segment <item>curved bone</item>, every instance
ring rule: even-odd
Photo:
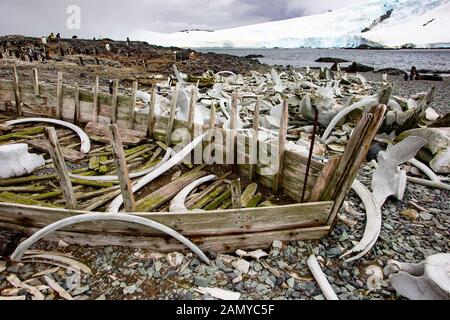
[[[141,177],[146,175],[152,172],[160,167],[170,159],[173,150],[169,147],[166,152],[164,157],[159,163],[152,167],[142,171],[134,173],[130,173],[129,176],[132,179]],[[70,178],[76,179],[80,179],[88,181],[116,181],[119,179],[118,176],[83,176],[71,174],[69,174]]]
[[[87,222],[102,221],[120,221],[134,223],[146,226],[158,230],[171,236],[185,245],[201,258],[205,263],[210,264],[210,260],[205,255],[199,248],[186,238],[177,232],[170,228],[157,222],[147,219],[141,217],[124,214],[109,215],[102,213],[95,213],[91,214],[85,214],[69,217],[53,223],[38,231],[19,245],[11,257],[11,261],[20,262],[25,252],[35,243],[54,231],[76,224]]]
[[[197,145],[201,143],[203,139],[208,135],[206,133],[198,137],[190,143],[182,150],[178,153],[156,170],[152,172],[145,176],[135,184],[132,187],[132,192],[135,193],[141,189],[146,185],[151,182],[182,161],[193,150],[194,150]],[[114,199],[108,208],[107,212],[114,213],[118,213],[123,201],[122,195],[120,195]]]
[[[216,175],[210,175],[205,177],[204,177],[195,181],[182,190],[171,202],[169,210],[169,212],[185,212],[190,211],[186,208],[185,204],[185,201],[187,197],[194,189],[203,184],[210,181],[218,179]]]
[[[27,123],[48,123],[61,126],[66,127],[74,131],[79,137],[81,141],[81,146],[80,151],[84,154],[89,153],[91,146],[89,138],[85,132],[82,129],[75,125],[64,121],[52,119],[44,118],[27,118],[23,119],[20,119],[8,121],[4,123],[4,126],[9,127],[20,124]]]
[[[338,113],[333,119],[327,128],[322,138],[323,141],[327,140],[330,135],[332,131],[335,127],[341,120],[342,119],[355,110],[359,109],[363,107],[371,107],[376,105],[379,103],[379,99],[378,95],[374,95],[376,96],[371,96],[364,99],[346,108]]]
[[[310,267],[311,272],[327,300],[339,300],[328,281],[319,264],[315,256],[316,255],[312,255],[308,258],[307,262],[309,269]]]
[[[430,180],[437,183],[441,183],[441,179],[427,166],[423,163],[414,158],[408,161],[408,162],[420,170],[426,175],[427,175]]]
[[[435,182],[433,181],[422,179],[408,176],[407,179],[410,182],[417,184],[434,188],[439,189],[450,190],[450,185],[448,184]]]
[[[345,262],[349,262],[354,261],[362,257],[371,250],[371,249],[375,244],[379,236],[381,230],[382,222],[382,216],[381,209],[377,202],[370,191],[360,182],[356,179],[351,187],[357,194],[361,199],[365,207],[366,211],[367,220],[365,229],[363,237],[359,243],[355,247],[349,251],[343,254],[340,258],[343,258],[350,255],[354,253],[358,253],[355,257],[345,260]]]

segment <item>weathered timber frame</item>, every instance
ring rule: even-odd
[[[337,213],[365,156],[384,115],[385,107],[381,106],[373,109],[370,114],[364,114],[357,128],[361,128],[360,135],[354,135],[349,146],[342,157],[333,159],[326,164],[311,160],[306,188],[307,203],[263,208],[221,210],[212,212],[150,213],[135,213],[136,216],[148,218],[172,228],[187,237],[201,248],[222,252],[229,252],[239,248],[249,249],[267,247],[275,240],[299,240],[318,239],[327,235],[336,219]],[[97,122],[105,124],[116,123],[119,127],[132,129],[148,133],[149,137],[164,142],[171,133],[166,128],[191,130],[192,123],[174,120],[172,127],[170,119],[157,117],[152,113],[132,112],[131,108],[134,103],[133,97],[118,94],[116,87],[112,95],[100,92],[62,85],[57,86],[39,83],[39,93],[35,85],[22,83],[15,85],[14,81],[0,79],[0,111],[17,115],[14,101],[21,100],[21,114],[25,117],[53,117],[61,106],[61,118],[66,121],[82,125],[92,121],[94,111],[98,115]],[[161,233],[129,223],[111,222],[96,222],[75,225],[50,235],[47,240],[58,240],[63,238],[66,242],[84,245],[117,245],[135,247],[150,247],[163,251],[182,250],[184,246]],[[240,175],[252,176],[254,180],[269,188],[278,182],[280,191],[300,203],[308,161],[307,157],[288,151],[283,151],[283,171],[273,176],[261,175],[264,165],[237,165]],[[30,234],[47,225],[61,219],[89,212],[64,209],[53,209],[7,203],[0,203],[0,227],[18,230]],[[237,142],[244,141],[246,153],[236,156],[249,160],[252,148],[252,137],[238,138]],[[270,151],[279,153],[278,149],[267,146]],[[209,125],[204,125],[203,130],[209,129]],[[60,100],[57,99],[57,93],[61,94]]]

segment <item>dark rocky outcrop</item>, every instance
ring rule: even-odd
[[[258,54],[251,54],[246,56],[243,58],[249,59],[253,59],[264,58],[264,55]]]
[[[347,68],[343,68],[344,71],[349,73],[366,72],[371,72],[375,70],[373,67],[368,66],[354,62],[348,67]]]
[[[383,69],[377,70],[376,73],[385,73],[389,75],[398,76],[402,76],[407,75],[407,72],[403,70],[395,68],[385,68]]]
[[[323,63],[346,63],[350,61],[348,61],[343,59],[330,57],[322,57],[318,59],[314,62]]]

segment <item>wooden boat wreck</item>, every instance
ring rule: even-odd
[[[265,176],[260,173],[264,165],[240,165],[184,166],[184,174],[172,180],[173,171],[155,180],[150,189],[136,195],[138,208],[151,208],[145,212],[129,213],[134,216],[158,222],[180,233],[202,249],[218,252],[229,252],[239,249],[252,249],[269,247],[274,240],[289,241],[319,239],[329,234],[344,200],[368,151],[373,139],[383,120],[386,108],[381,105],[362,115],[343,155],[323,163],[312,158],[284,150],[288,117],[286,105],[279,135],[279,169],[274,176]],[[130,134],[142,142],[134,144],[132,157],[126,158],[133,171],[132,161],[146,154],[145,164],[157,162],[157,157],[151,157],[158,149],[160,158],[164,153],[160,146],[170,145],[173,131],[183,127],[192,132],[195,126],[192,120],[187,122],[175,120],[173,107],[169,118],[162,118],[154,115],[154,103],[148,113],[135,112],[136,85],[131,96],[118,94],[116,82],[112,95],[99,92],[98,85],[91,91],[63,84],[62,73],[58,73],[58,82],[56,86],[37,82],[37,71],[33,70],[33,80],[31,84],[20,82],[14,67],[14,79],[0,80],[0,101],[1,123],[12,119],[33,117],[58,119],[83,127],[87,125],[96,130],[96,140],[106,142],[79,158],[86,163],[91,159],[91,168],[72,169],[71,173],[85,174],[110,171],[115,162],[107,157],[99,158],[112,151],[108,146],[109,138],[102,137],[101,129],[110,123],[119,125],[122,135]],[[59,189],[57,175],[52,173],[11,179],[0,179],[0,227],[18,231],[30,235],[42,228],[63,219],[95,212],[102,213],[100,209],[122,192],[118,182],[94,183],[72,179],[75,191],[75,208],[70,209],[64,191]],[[93,246],[112,245],[134,247],[144,247],[162,251],[184,250],[184,245],[163,232],[133,223],[114,221],[96,221],[70,225],[48,235],[45,239],[51,241],[63,240],[68,243]],[[233,173],[207,185],[189,198],[200,200],[212,194],[222,195],[229,190],[227,197],[228,205],[223,204],[211,211],[162,212],[167,209],[167,204],[191,179],[179,180],[197,171],[197,179],[213,172],[219,176],[229,170]],[[231,192],[227,182],[241,177],[244,189],[254,180],[260,187],[290,199],[289,204],[276,204],[243,208],[234,205],[235,191]],[[42,135],[44,124],[22,124],[11,132],[2,132],[0,143],[25,142],[34,150],[48,153],[49,146]],[[76,168],[79,142],[74,144],[78,138],[66,130],[61,129],[57,131],[63,157]],[[231,141],[244,141],[247,145],[244,157],[248,159],[254,150],[247,135],[243,140],[232,121],[231,128],[227,133],[236,138]],[[158,203],[146,207],[140,205],[150,196],[162,189],[171,193]],[[46,170],[53,169],[51,161],[47,160]],[[223,192],[215,192],[213,187],[221,186]],[[42,192],[33,194],[33,188]],[[102,212],[106,216],[114,213]],[[191,200],[191,208],[196,206]],[[264,200],[264,194],[259,200]]]

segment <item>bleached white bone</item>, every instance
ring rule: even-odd
[[[387,151],[381,151],[378,155],[378,167],[373,174],[372,183],[372,188],[374,197],[380,206],[381,208],[388,197],[394,195],[400,200],[402,199],[406,185],[406,172],[397,168],[398,166],[414,158],[418,151],[427,144],[427,141],[422,138],[412,136],[395,145],[388,145]]]
[[[185,201],[188,195],[195,189],[201,185],[210,181],[217,179],[217,175],[209,175],[207,176],[199,179],[193,182],[182,190],[171,202],[169,209],[169,212],[187,212],[188,210],[185,205]]]
[[[149,219],[125,214],[117,214],[111,215],[100,213],[94,213],[90,214],[83,214],[66,218],[53,223],[38,231],[19,245],[11,256],[11,261],[20,262],[25,252],[35,243],[51,233],[66,227],[86,222],[105,221],[118,221],[134,223],[146,226],[150,228],[158,230],[171,236],[182,243],[198,255],[201,260],[210,265],[210,260],[205,255],[197,246],[179,233],[172,229],[164,225]]]
[[[339,300],[328,281],[319,264],[314,254],[308,258],[307,263],[310,270],[323,293],[326,299],[329,300]]]
[[[414,158],[410,160],[407,162],[414,166],[420,170],[426,175],[427,175],[430,180],[435,182],[440,183],[441,181],[441,179],[427,166],[423,163]]]
[[[346,108],[341,111],[336,115],[328,126],[325,132],[322,137],[322,141],[326,141],[335,127],[342,119],[355,110],[365,107],[370,107],[375,106],[379,104],[379,97],[378,95],[374,95],[366,98]]]
[[[137,182],[132,186],[132,192],[135,193],[141,189],[146,185],[162,175],[173,167],[181,162],[193,150],[194,150],[197,145],[201,143],[203,139],[208,135],[206,133],[198,137],[190,143],[183,149],[160,167],[147,175]],[[108,208],[107,212],[114,213],[118,213],[123,202],[123,197],[120,195],[114,199]]]
[[[381,209],[377,202],[370,191],[360,182],[357,180],[355,180],[351,188],[355,191],[362,201],[366,211],[366,225],[363,237],[359,243],[352,249],[345,253],[340,257],[341,259],[355,253],[359,253],[357,255],[348,259],[344,262],[349,262],[354,261],[362,257],[370,251],[375,244],[380,234],[382,223],[382,216]]]
[[[66,127],[74,131],[79,137],[81,142],[81,146],[80,151],[84,154],[89,153],[91,146],[89,138],[85,132],[82,129],[75,125],[64,121],[52,119],[44,118],[26,118],[22,119],[18,119],[5,122],[3,126],[9,127],[25,123],[47,123],[61,126]]]
[[[444,253],[428,256],[422,264],[412,264],[396,262],[397,261],[390,262],[387,268],[390,273],[389,280],[392,286],[398,294],[412,300],[450,300],[450,254]]]
[[[45,165],[45,161],[43,157],[36,154],[32,154],[28,152],[28,144],[12,144],[0,146],[0,178],[5,179],[17,177],[30,174],[39,167]]]

